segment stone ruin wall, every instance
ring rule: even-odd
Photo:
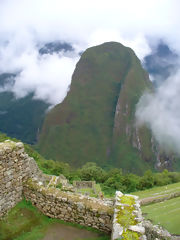
[[[134,240],[140,239],[141,240],[147,240],[145,233],[145,228],[143,225],[143,220],[142,214],[137,196],[126,194],[125,195],[121,192],[120,191],[116,191],[115,201],[114,208],[113,224],[112,233],[112,240],[123,239],[128,238],[129,235],[132,235]]]
[[[84,188],[92,188],[92,190],[95,186],[95,181],[74,181],[73,183],[74,187],[79,188],[77,189]]]
[[[117,211],[116,208],[118,205],[116,201],[115,207],[111,201],[102,200],[73,193],[63,192],[54,187],[48,188],[43,186],[43,175],[33,158],[30,157],[25,153],[23,144],[20,142],[16,143],[8,140],[0,144],[0,218],[2,217],[24,197],[28,200],[42,212],[49,217],[56,218],[92,227],[109,233],[112,232],[112,240],[117,236],[121,236],[122,232],[121,226],[117,227],[116,216]],[[165,230],[153,225],[148,221],[144,221],[141,226],[141,230],[146,232],[142,232],[143,238],[148,240],[161,239],[178,239],[173,237]],[[47,175],[46,180],[51,177]]]
[[[99,199],[93,198],[79,194],[64,192],[54,187],[45,187],[43,183],[43,179],[45,176],[45,181],[53,176],[44,175],[39,169],[35,161],[25,153],[23,143],[20,142],[16,143],[8,140],[0,144],[0,218],[2,217],[24,197],[28,200],[42,212],[46,215],[53,218],[58,218],[63,220],[81,224],[84,225],[93,227],[106,232],[111,232],[112,227],[113,209],[112,202],[107,202]]]
[[[8,140],[0,144],[0,217],[1,217],[6,214],[8,210],[15,206],[18,202],[22,200],[23,185],[23,181],[24,181],[30,177],[36,176],[37,175],[38,177],[39,172],[40,172],[35,161],[27,155],[24,151],[24,147],[22,143],[20,142],[16,143]]]
[[[43,214],[52,218],[57,218],[65,221],[77,223],[83,225],[92,227],[108,233],[110,233],[112,229],[112,221],[114,210],[113,203],[110,201],[105,201],[91,197],[84,196],[80,194],[67,192],[63,192],[60,190],[53,187],[49,188],[42,186],[42,184],[35,181],[29,180],[24,187],[24,195],[26,199],[31,201],[33,205],[37,207]]]

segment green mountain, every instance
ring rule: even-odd
[[[125,170],[140,173],[149,168],[153,169],[156,157],[152,149],[151,133],[144,127],[137,129],[135,126],[135,107],[142,93],[147,89],[153,89],[147,74],[142,67],[140,61],[136,56],[132,49],[123,46],[122,44],[114,42],[109,42],[101,45],[89,48],[82,55],[77,65],[72,77],[72,81],[70,90],[62,103],[57,105],[46,115],[37,147],[41,154],[48,158],[52,158],[56,160],[67,162],[77,167],[82,165],[86,162],[95,162],[102,166],[107,166],[120,167]]]
[[[33,99],[33,93],[30,94],[23,98],[17,99],[14,96],[12,92],[7,91],[3,92],[0,92],[0,131],[8,134],[9,136],[21,139],[24,142],[28,143],[33,144],[37,142],[37,136],[38,132],[41,127],[45,114],[45,113],[49,106],[48,104],[42,101],[37,99]],[[0,77],[0,87],[1,85],[1,75]]]

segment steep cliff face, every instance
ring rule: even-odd
[[[151,136],[150,132],[144,127],[138,129],[135,125],[135,107],[144,90],[152,88],[151,83],[139,60],[131,49],[115,42],[109,42],[98,46],[87,49],[82,55],[73,74],[71,87],[64,101],[60,104],[55,106],[46,116],[39,139],[38,148],[41,153],[48,158],[52,158],[70,163],[75,166],[79,166],[89,161],[94,161],[103,166],[109,165],[122,168],[129,171],[141,172],[148,168],[153,168],[155,159],[152,149]]]

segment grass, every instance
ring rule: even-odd
[[[49,226],[54,223],[61,223],[59,224],[69,225],[80,229],[84,229],[95,232],[100,233],[100,232],[94,229],[89,227],[85,227],[78,224],[68,223],[58,219],[52,219],[46,216],[39,212],[36,208],[32,206],[30,202],[25,202],[27,201],[23,200],[14,207],[3,220],[0,220],[0,240],[39,240],[43,238]],[[109,240],[109,236],[106,235],[102,233],[99,238],[92,238],[88,240],[90,240]]]
[[[13,239],[22,240],[28,239],[31,240],[37,240],[42,238],[43,236],[43,231],[48,222],[48,219],[37,211],[36,212],[34,208],[30,203],[23,200],[23,201],[17,204],[9,213],[4,219],[0,221],[0,239],[3,240],[9,240]]]
[[[152,220],[153,223],[156,224],[160,224],[170,232],[173,234],[175,234],[180,235],[180,230],[179,226],[180,220],[180,197],[172,199],[163,202],[157,203],[142,207],[142,210],[145,215],[146,212],[146,218]]]
[[[81,188],[77,190],[78,193],[90,195],[88,196],[92,197],[98,197],[99,193],[102,192],[100,185],[101,184],[95,184],[94,188],[96,189],[90,188]]]
[[[157,187],[151,188],[153,189],[148,189],[143,191],[133,192],[132,194],[139,196],[140,199],[151,197],[157,197],[158,199],[159,195],[164,196],[162,195],[177,193],[175,192],[180,192],[180,182],[177,183],[171,184],[165,186]]]
[[[180,235],[180,230],[179,226],[180,220],[180,197],[175,198],[157,203],[151,204],[146,206],[142,206],[142,210],[144,215],[145,215],[145,218],[150,220],[155,224],[159,224],[169,231],[170,233]],[[155,187],[151,189],[137,192],[135,192],[132,194],[139,196],[140,199],[155,197],[156,199],[161,198],[166,195],[169,194],[173,194],[179,192],[180,192],[180,182],[178,183],[170,184],[165,186],[159,187]]]
[[[83,194],[87,194],[92,197],[97,197],[97,194],[95,194],[92,188],[80,188],[82,189],[78,189],[77,192]]]

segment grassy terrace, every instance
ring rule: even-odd
[[[146,206],[142,206],[142,210],[145,217],[145,218],[150,220],[155,224],[159,224],[165,228],[171,233],[173,234],[180,235],[180,230],[179,226],[180,222],[180,197],[176,197],[169,200],[162,201],[158,203],[150,204]],[[152,188],[152,189],[147,190],[133,193],[133,194],[137,195],[141,198],[139,199],[150,198],[154,197],[157,199],[162,197],[168,195],[180,192],[180,182],[178,183],[172,184],[165,186]]]
[[[75,240],[109,240],[110,237],[102,233],[91,228],[81,226],[77,224],[67,223],[57,219],[52,219],[45,216],[39,212],[36,208],[32,206],[30,202],[23,201],[17,204],[14,208],[10,210],[9,214],[2,220],[0,220],[0,240],[44,240],[48,239],[49,240],[53,240],[57,239],[57,233],[58,235],[58,240],[70,239]],[[62,238],[61,231],[63,236]]]
[[[154,197],[159,198],[160,196],[164,196],[168,194],[173,194],[179,192],[180,192],[180,182],[172,184],[170,184],[165,186],[159,187],[155,187],[151,189],[149,189],[142,191],[135,192],[132,194],[139,196],[140,199],[148,198],[150,197]]]
[[[175,198],[158,203],[157,203],[142,207],[142,210],[145,215],[146,213],[146,218],[152,220],[154,224],[159,224],[165,228],[170,232],[173,234],[175,234],[180,235],[180,197]]]

